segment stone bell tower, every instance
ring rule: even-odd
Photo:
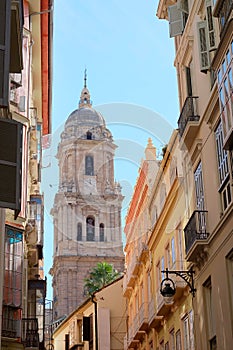
[[[53,281],[54,313],[55,320],[70,313],[85,299],[84,278],[88,276],[90,270],[99,262],[105,261],[111,264],[119,271],[124,271],[124,260],[121,223],[121,210],[123,198],[120,185],[114,181],[114,155],[116,147],[113,141],[112,134],[107,128],[103,116],[92,107],[89,90],[86,85],[86,73],[79,103],[79,108],[72,112],[65,123],[64,130],[61,134],[57,155],[59,167],[59,189],[55,196],[52,212],[54,227],[54,247],[53,266],[51,270]]]

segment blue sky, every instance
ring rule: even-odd
[[[158,148],[158,153],[168,137],[172,129],[177,127],[177,121],[179,113],[176,74],[173,64],[174,58],[174,42],[169,37],[168,23],[156,17],[158,1],[146,0],[98,0],[55,0],[54,5],[53,77],[53,97],[52,126],[54,143],[50,153],[44,155],[44,168],[42,174],[43,181],[42,188],[45,193],[45,273],[48,278],[48,299],[52,298],[50,283],[49,269],[52,265],[52,253],[53,233],[52,220],[49,214],[57,184],[56,144],[65,121],[71,112],[77,108],[80,95],[83,85],[84,69],[87,68],[87,85],[90,92],[94,107],[104,115],[108,127],[112,132],[115,142],[119,147],[116,153],[115,172],[116,179],[121,182],[126,199],[123,206],[123,220],[132,194],[140,163],[148,137],[151,137]],[[125,149],[132,153],[126,156]],[[53,164],[47,168],[48,163]]]

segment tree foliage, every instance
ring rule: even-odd
[[[120,273],[116,270],[114,269],[112,265],[106,262],[99,262],[96,267],[93,268],[90,272],[90,274],[88,278],[84,279],[85,284],[84,285],[84,291],[85,289],[87,295],[91,295],[96,291],[107,285],[112,282],[120,276]]]

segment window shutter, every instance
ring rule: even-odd
[[[5,119],[0,119],[0,207],[9,208],[15,210],[15,215],[17,216],[21,209],[21,191],[22,183],[21,185],[22,175],[22,141],[23,125],[17,121]]]
[[[181,11],[186,13],[187,14],[189,13],[188,2],[188,0],[179,0],[181,1],[177,1],[178,10],[179,8]]]
[[[7,0],[1,0],[0,3],[0,107],[8,107],[9,103],[9,76],[10,54],[10,38],[11,16],[11,1]]]
[[[216,39],[214,27],[214,22],[212,12],[212,4],[211,0],[206,0],[206,9],[207,27],[208,37],[209,45],[209,49],[212,50],[216,49]]]
[[[184,28],[183,15],[182,11],[179,9],[177,4],[175,4],[173,5],[168,7],[168,11],[169,27],[170,37],[174,37],[182,34]]]
[[[198,37],[199,50],[200,64],[200,69],[202,72],[206,72],[208,69],[210,65],[209,58],[209,49],[207,35],[207,30],[206,21],[202,21],[197,23]]]

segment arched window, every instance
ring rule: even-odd
[[[95,239],[95,221],[93,217],[89,216],[88,216],[86,220],[86,231],[87,241],[94,241]]]
[[[104,241],[104,225],[102,222],[99,227],[99,241],[102,242]]]
[[[78,223],[77,230],[77,241],[82,241],[82,224],[80,223]]]
[[[93,157],[89,155],[85,157],[85,175],[89,175],[93,176],[94,174],[94,164]]]
[[[92,133],[89,131],[87,131],[86,136],[87,136],[87,140],[91,140],[92,138]]]

